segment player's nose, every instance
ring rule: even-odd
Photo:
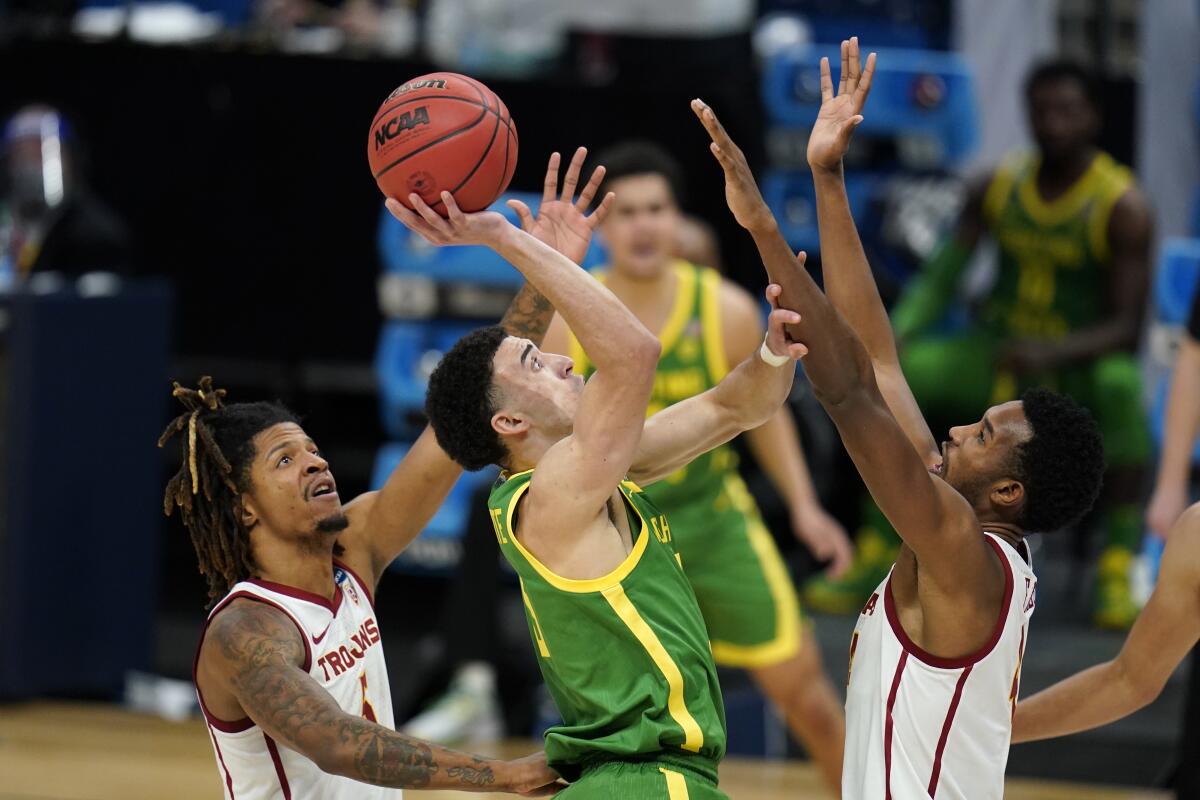
[[[950,428],[949,435],[951,443],[956,447],[960,445],[964,437],[967,433],[968,426],[957,426]]]

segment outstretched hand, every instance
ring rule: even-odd
[[[876,54],[870,52],[864,65],[860,63],[860,50],[857,36],[841,42],[841,65],[837,94],[834,93],[828,57],[822,58],[820,64],[820,81],[822,104],[810,135],[807,151],[808,161],[812,169],[837,170],[845,154],[854,130],[863,120],[861,113],[869,94],[875,68]]]
[[[436,212],[416,193],[409,194],[409,200],[415,211],[409,209],[396,200],[388,197],[385,204],[390,213],[407,227],[433,245],[481,245],[496,246],[505,230],[513,227],[499,212],[485,211],[467,214],[459,208],[450,192],[443,191],[440,196],[449,215],[445,219]]]
[[[607,217],[614,198],[613,192],[607,193],[590,217],[587,212],[604,177],[605,168],[598,165],[576,200],[574,194],[587,153],[586,147],[579,147],[572,158],[563,181],[561,196],[558,191],[560,156],[556,151],[550,157],[544,183],[543,195],[536,218],[524,202],[514,199],[507,200],[507,205],[516,212],[524,230],[578,264],[584,260],[594,231]]]
[[[691,108],[705,128],[711,139],[710,150],[719,162],[725,174],[727,203],[737,222],[744,228],[751,231],[762,230],[775,224],[774,218],[762,197],[742,150],[734,143],[710,107],[698,98],[691,101]]]

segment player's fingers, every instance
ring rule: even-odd
[[[808,348],[805,344],[798,342],[793,342],[788,344],[788,353],[792,360],[797,361],[801,360],[807,356],[809,352]]]
[[[448,191],[443,191],[440,195],[441,199],[447,210],[448,220],[447,227],[452,231],[466,223],[465,215],[458,206],[452,194]]]
[[[807,251],[801,250],[796,252],[796,258],[799,266],[802,267],[805,265],[807,257]]]
[[[861,70],[858,36],[855,36],[850,39],[848,48],[849,52],[849,72],[847,82],[847,91],[854,92],[857,88]]]
[[[769,284],[766,289],[765,293],[767,301],[772,309],[778,308],[778,299],[782,292],[782,287],[777,284]]]
[[[776,307],[770,313],[768,319],[768,324],[781,329],[785,326],[797,324],[801,321],[801,315],[793,310]]]
[[[715,133],[711,123],[704,112],[707,108],[706,104],[698,98],[694,98],[689,105],[699,120],[711,137],[715,138]]]
[[[435,231],[444,236],[449,236],[452,232],[447,221],[439,215],[416,193],[409,194],[409,200],[416,212],[423,220],[427,224]]]
[[[558,183],[558,176],[561,157],[558,152],[553,152],[549,158],[547,170],[544,181],[544,186],[542,200],[542,204],[552,202],[556,199]]]
[[[585,147],[578,147],[568,167],[564,180],[562,189],[561,198],[564,202],[572,202],[584,160],[586,159],[587,151]]]
[[[594,170],[591,177],[580,193],[579,197],[575,204],[580,211],[585,212],[591,203],[601,183],[606,172],[606,168],[602,165],[598,165]]]
[[[610,212],[616,195],[612,192],[608,192],[602,200],[600,204],[591,215],[587,218],[591,227],[594,229],[603,222]]]
[[[849,55],[849,43],[846,39],[841,41],[840,56],[841,61],[840,66],[839,83],[837,95],[841,96],[846,90],[847,81],[849,69],[848,63]]]
[[[820,61],[820,86],[822,102],[827,102],[833,98],[833,89],[829,61],[828,57],[822,57]]]
[[[532,213],[528,206],[522,201],[515,199],[509,199],[505,204],[516,213],[521,224],[522,230],[528,232],[533,228],[534,220]]]
[[[421,217],[395,199],[389,198],[384,202],[390,213],[412,231],[428,238],[437,233],[431,230]]]
[[[868,55],[864,69],[855,94],[855,109],[860,112],[868,97],[875,71],[876,57],[876,53],[873,52]]]

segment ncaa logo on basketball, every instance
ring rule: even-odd
[[[395,89],[385,100],[390,100],[396,97],[409,92],[421,89],[433,89],[444,90],[447,82],[443,79],[426,79],[403,84]]]
[[[400,134],[431,122],[427,107],[422,106],[413,110],[404,112],[393,117],[378,127],[375,132],[375,147],[378,149]]]

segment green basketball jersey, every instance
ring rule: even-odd
[[[1129,170],[1101,151],[1081,178],[1063,195],[1050,203],[1042,199],[1035,184],[1040,158],[1021,153],[1008,157],[998,169],[985,194],[984,211],[986,221],[1000,248],[997,282],[982,311],[982,319],[997,335],[1053,339],[1101,320],[1106,313],[1110,256],[1107,232],[1113,206],[1134,182]]]
[[[583,766],[601,761],[649,758],[663,753],[698,757],[715,764],[724,755],[726,739],[723,703],[704,621],[675,549],[668,521],[639,487],[628,480],[620,484],[635,541],[628,557],[607,576],[586,580],[567,579],[554,573],[523,546],[515,534],[520,502],[530,484],[533,470],[502,476],[490,494],[489,507],[500,549],[519,576],[527,620],[544,679],[564,722],[546,731],[545,748],[549,764],[570,780],[577,778]]]
[[[659,335],[662,348],[647,416],[714,387],[729,370],[723,343],[720,316],[719,293],[721,276],[714,270],[678,260],[671,265],[677,279],[674,305]],[[671,511],[685,506],[713,503],[721,493],[727,474],[736,473],[737,456],[730,447],[723,445],[700,456],[673,474],[645,488],[645,493],[661,508]],[[575,362],[575,372],[589,378],[595,370],[573,334],[570,339],[570,355]],[[606,274],[602,271],[595,273],[600,282],[605,282]]]

